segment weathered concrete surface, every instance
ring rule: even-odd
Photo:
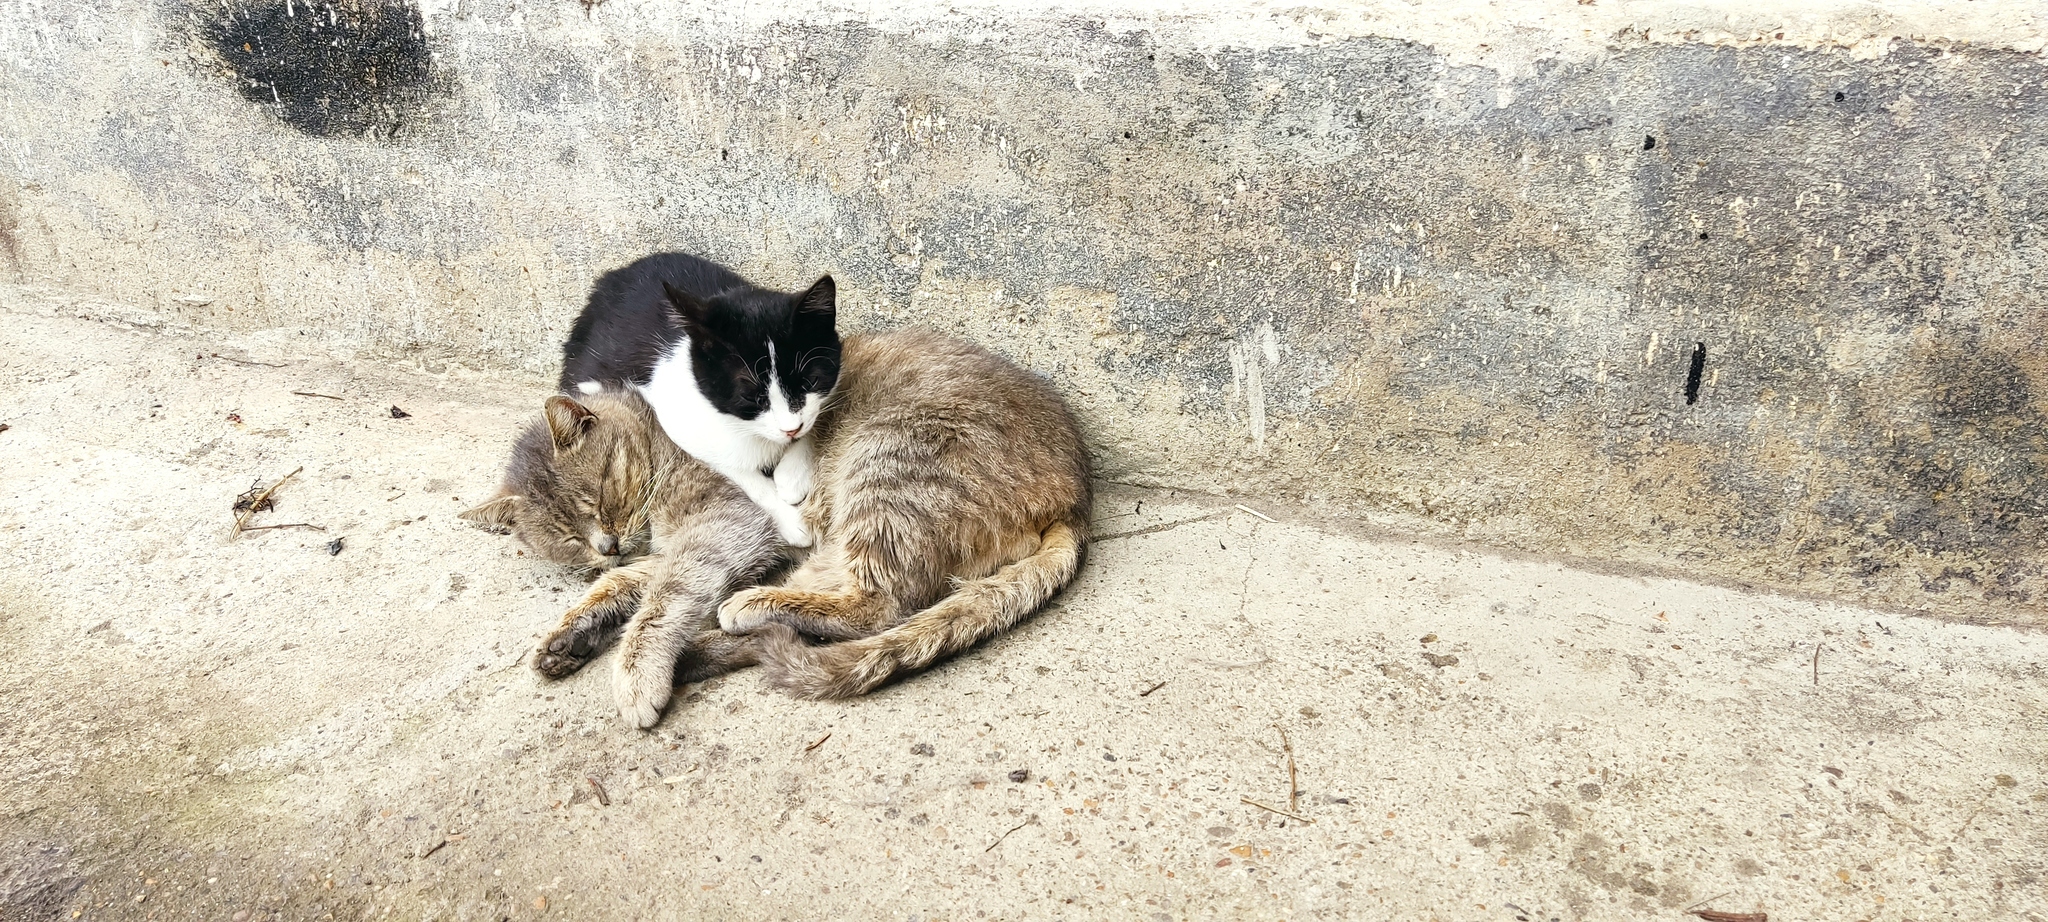
[[[857,323],[934,322],[994,343],[1058,378],[1073,392],[1115,481],[1307,500],[1381,522],[1520,548],[1650,563],[1961,617],[2046,623],[2048,311],[2042,311],[2048,124],[2039,10],[2024,4],[1461,3],[1317,8],[1127,2],[1036,13],[1009,2],[952,8],[632,2],[157,2],[55,2],[0,8],[0,266],[18,282],[141,305],[135,318],[236,330],[283,329],[449,365],[544,368],[593,276],[656,247],[691,248],[783,286],[837,272]]]
[[[861,701],[809,704],[768,692],[751,672],[688,691],[656,732],[627,732],[612,712],[605,661],[564,683],[543,683],[520,658],[578,585],[452,515],[492,485],[501,449],[543,385],[543,377],[431,373],[306,345],[296,334],[192,335],[67,319],[70,307],[10,300],[0,324],[0,715],[0,919],[520,919],[547,918],[1668,919],[1695,901],[1787,919],[2048,919],[2048,635],[1561,565],[1356,530],[1265,504],[1270,522],[1230,506],[1151,490],[1106,493],[1091,563],[1055,608],[973,654]],[[224,540],[237,492],[303,466],[261,522],[318,524]],[[1286,806],[1288,769],[1275,724],[1290,734],[1307,826],[1240,802]]]

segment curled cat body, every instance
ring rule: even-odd
[[[831,698],[863,694],[902,672],[921,669],[1006,629],[1032,613],[1073,579],[1085,551],[1091,500],[1088,456],[1072,416],[1046,381],[970,343],[928,330],[846,336],[840,353],[844,371],[830,410],[816,423],[816,483],[803,512],[822,539],[781,585],[742,589],[717,608],[717,624],[670,615],[627,636],[664,636],[684,665],[663,675],[643,656],[630,675],[622,657],[614,688],[623,712],[636,726],[650,726],[667,696],[663,681],[760,662],[773,684],[802,697]],[[700,586],[738,586],[781,559],[768,528],[765,547],[739,540],[740,553],[706,561],[701,542],[732,543],[737,518],[707,529],[690,526],[706,509],[689,503],[673,511],[657,474],[673,447],[638,389],[598,387],[594,392],[549,398],[550,433],[573,432],[567,448],[559,437],[523,439],[511,470],[548,485],[544,494],[504,503],[509,525],[531,545],[551,544],[572,558],[583,535],[612,535],[651,554],[616,571],[619,588],[601,581],[542,643],[537,666],[566,672],[594,652],[624,599],[658,599],[643,574],[699,567],[713,572]],[[704,596],[694,593],[685,605],[663,604],[664,611],[694,610]],[[606,458],[647,458],[624,465]],[[508,480],[507,496],[523,489]]]
[[[829,698],[863,694],[900,672],[921,668],[1005,629],[1035,611],[1074,578],[1085,550],[1091,503],[1090,460],[1073,417],[1047,381],[969,342],[932,331],[915,329],[846,338],[843,353],[844,376],[832,410],[819,421],[816,491],[805,515],[823,533],[823,543],[780,585],[741,590],[720,607],[720,625],[728,631],[758,636],[762,661],[773,683],[802,697]],[[809,644],[799,634],[836,642]]]

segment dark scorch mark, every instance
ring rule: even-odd
[[[392,139],[423,104],[435,84],[435,72],[419,9],[408,0],[246,0],[194,6],[201,39],[215,52],[243,98],[270,109],[282,122],[310,135],[329,137],[368,135]]]

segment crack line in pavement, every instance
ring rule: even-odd
[[[1165,531],[1185,525],[1216,518],[1227,514],[1229,510],[1220,510],[1199,516],[1167,523],[1094,537],[1091,541],[1099,543],[1120,538],[1147,535]]]
[[[1248,628],[1253,627],[1245,615],[1245,609],[1248,603],[1248,594],[1249,580],[1257,558],[1256,534],[1262,522],[1255,522],[1245,540],[1248,544],[1248,560],[1239,590],[1240,603],[1237,612],[1237,619]]]

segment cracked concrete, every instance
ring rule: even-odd
[[[452,516],[491,486],[510,435],[544,391],[541,376],[464,374],[355,357],[297,331],[230,335],[79,319],[121,310],[11,293],[0,310],[0,784],[0,919],[1211,918],[1676,919],[1692,903],[1786,919],[2044,919],[2048,844],[2048,636],[2022,628],[1973,625],[1359,530],[1298,508],[1105,485],[1095,550],[1078,584],[1021,629],[929,673],[854,702],[803,703],[768,691],[751,672],[687,690],[653,733],[627,732],[612,712],[604,664],[550,684],[522,664],[525,649],[580,585]],[[259,524],[312,523],[225,540],[235,494],[304,466]],[[1278,727],[1290,737],[1300,777],[1293,818]]]

